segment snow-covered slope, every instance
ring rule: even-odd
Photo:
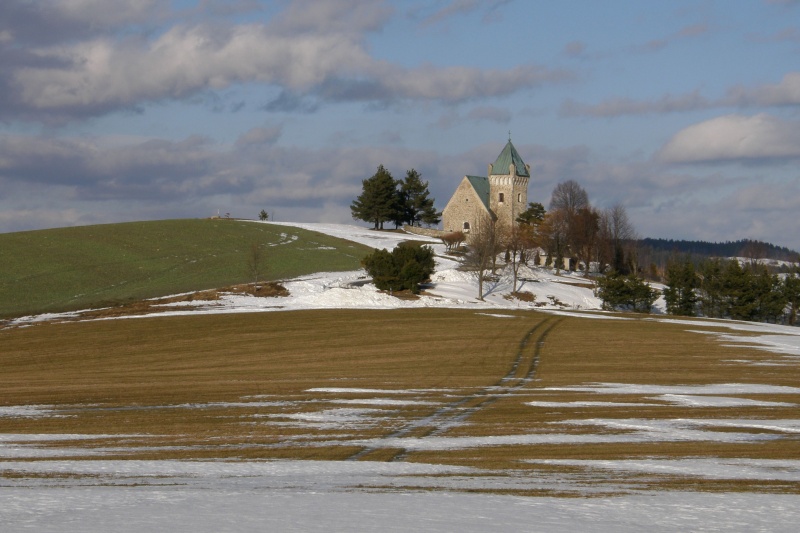
[[[501,273],[499,281],[484,285],[484,300],[479,300],[477,278],[472,274],[459,270],[460,265],[456,258],[447,256],[444,245],[437,239],[401,233],[376,231],[355,225],[308,223],[279,223],[288,227],[298,227],[353,241],[380,249],[392,249],[399,243],[406,240],[427,241],[436,253],[436,270],[424,295],[417,300],[400,299],[379,291],[370,283],[357,283],[366,280],[366,272],[362,270],[344,273],[322,273],[287,282],[291,296],[278,304],[284,309],[335,308],[463,307],[472,308],[506,308],[597,310],[601,309],[601,301],[594,296],[591,285],[579,275],[566,272],[559,274],[549,270],[523,267],[519,291],[532,293],[535,297],[534,302],[525,302],[507,297],[512,290],[512,277],[509,269]],[[231,305],[236,309],[257,307],[259,302],[247,302],[248,298],[237,298]],[[266,305],[276,305],[275,301]]]

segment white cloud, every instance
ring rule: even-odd
[[[640,233],[652,237],[714,241],[719,242],[730,240],[746,239],[760,240],[800,251],[800,240],[795,232],[786,230],[794,227],[800,204],[800,187],[797,178],[786,182],[761,180],[754,184],[737,187],[727,193],[709,197],[687,192],[692,190],[690,186],[685,187],[683,195],[675,195],[658,201],[658,191],[650,203],[628,210]],[[695,178],[698,183],[703,178]]]
[[[800,72],[791,72],[786,74],[780,82],[776,84],[767,84],[750,89],[739,87],[735,87],[728,92],[728,96],[725,101],[731,104],[743,106],[775,106],[800,105]]]
[[[572,78],[568,72],[525,65],[506,70],[488,70],[466,67],[450,67],[440,68],[429,65],[407,70],[385,64],[372,70],[377,74],[383,85],[396,88],[398,96],[411,99],[432,100],[441,100],[453,103],[481,97],[508,95],[525,88],[535,87],[547,82],[560,82]]]
[[[670,163],[697,163],[735,161],[758,162],[800,158],[800,121],[785,121],[766,114],[759,114],[754,116],[732,115],[722,116],[687,127],[673,136],[660,151],[657,156],[659,160]]]
[[[437,24],[456,16],[465,15],[480,10],[485,10],[482,20],[486,22],[498,20],[496,13],[497,9],[508,2],[510,0],[452,0],[443,7],[440,8],[422,20],[422,24],[426,26]]]
[[[492,106],[480,106],[470,110],[467,114],[468,119],[479,120],[501,123],[508,123],[512,118],[511,113],[508,109]]]
[[[275,22],[271,25],[273,30],[289,35],[300,32],[313,33],[347,33],[360,34],[367,31],[377,31],[381,29],[391,16],[394,10],[386,1],[380,0],[293,0],[284,11],[280,13]]]
[[[611,117],[626,115],[635,115],[657,113],[664,113],[702,109],[709,107],[711,103],[696,90],[690,93],[676,96],[669,94],[663,96],[659,99],[651,101],[643,100],[636,100],[629,98],[612,98],[597,104],[583,104],[569,99],[563,102],[560,108],[560,115],[565,116],[578,116]]]
[[[282,128],[279,126],[276,126],[267,128],[261,127],[251,129],[238,137],[236,141],[236,147],[243,147],[252,146],[257,147],[274,144],[280,137],[282,133]]]
[[[382,163],[398,179],[412,166],[421,172],[441,210],[464,174],[481,174],[503,146],[495,142],[475,146],[462,153],[443,154],[430,150],[411,150],[393,146],[356,146],[349,144],[330,148],[288,147],[273,143],[281,128],[264,126],[245,131],[233,145],[225,146],[195,135],[180,141],[135,138],[114,140],[86,138],[55,139],[44,136],[0,136],[0,209],[0,232],[49,226],[211,215],[220,209],[235,216],[254,217],[263,208],[281,220],[350,222],[350,204],[360,191],[361,183]],[[800,204],[800,175],[784,167],[779,175],[771,168],[760,177],[748,169],[739,176],[714,172],[703,175],[684,167],[674,174],[655,161],[607,162],[585,145],[559,149],[516,143],[517,150],[533,168],[528,201],[548,202],[553,186],[569,177],[587,188],[592,204],[601,209],[617,203],[625,204],[638,232],[644,236],[703,239],[719,241],[754,238],[800,249],[799,236],[785,230],[794,226]]]
[[[76,117],[99,115],[119,109],[135,108],[143,103],[183,98],[199,92],[220,90],[238,83],[261,83],[282,89],[286,101],[302,103],[304,95],[322,101],[367,101],[385,103],[403,99],[454,103],[491,96],[507,95],[548,82],[560,82],[571,78],[567,71],[525,65],[503,70],[486,70],[472,67],[423,65],[416,67],[404,67],[371,57],[365,39],[365,32],[374,30],[386,21],[386,9],[352,0],[341,0],[333,4],[342,8],[340,13],[321,7],[301,17],[296,11],[308,2],[292,5],[268,24],[202,25],[174,26],[151,40],[144,34],[122,39],[106,35],[87,40],[63,42],[28,49],[38,60],[6,72],[16,99],[32,116],[52,114]],[[306,105],[313,110],[317,104],[306,100]]]
[[[361,45],[348,38],[334,35],[305,35],[289,38],[271,34],[261,25],[242,25],[225,32],[203,26],[173,28],[150,44],[139,41],[121,43],[107,39],[99,39],[70,46],[51,47],[37,52],[42,56],[68,61],[68,67],[48,66],[23,68],[16,73],[15,82],[21,89],[23,101],[35,108],[83,107],[87,108],[129,106],[142,101],[181,97],[203,89],[220,89],[237,82],[256,81],[279,84],[294,89],[307,89],[335,73],[356,72],[371,62]]]
[[[165,13],[164,3],[157,0],[57,0],[54,4],[54,9],[67,18],[88,23],[97,26],[109,27],[123,24],[141,22],[152,20],[154,16]]]
[[[698,90],[678,95],[666,94],[657,99],[648,100],[616,97],[607,99],[595,104],[587,104],[568,99],[563,102],[560,108],[560,115],[566,116],[614,117],[628,115],[655,114],[692,111],[722,107],[767,107],[800,105],[800,72],[788,72],[778,84],[765,84],[753,87],[736,86],[729,89],[724,97],[714,99],[703,96]]]

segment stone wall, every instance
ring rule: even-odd
[[[432,228],[424,228],[407,225],[403,226],[403,230],[407,233],[415,234],[435,238],[439,238],[447,232],[438,229]]]

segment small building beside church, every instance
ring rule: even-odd
[[[525,164],[510,139],[493,164],[488,165],[487,177],[467,175],[463,178],[442,213],[443,228],[446,233],[461,231],[468,236],[472,231],[476,231],[482,221],[493,220],[497,225],[511,227],[519,215],[526,210],[527,202],[527,193],[530,176],[530,165]]]

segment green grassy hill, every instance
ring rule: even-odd
[[[141,222],[75,227],[5,234],[0,234],[0,318],[38,313],[71,310],[218,287],[251,281],[247,263],[255,243],[261,251],[263,279],[278,280],[320,271],[354,270],[370,249],[359,244],[296,228],[229,220],[204,220],[200,219]]]

